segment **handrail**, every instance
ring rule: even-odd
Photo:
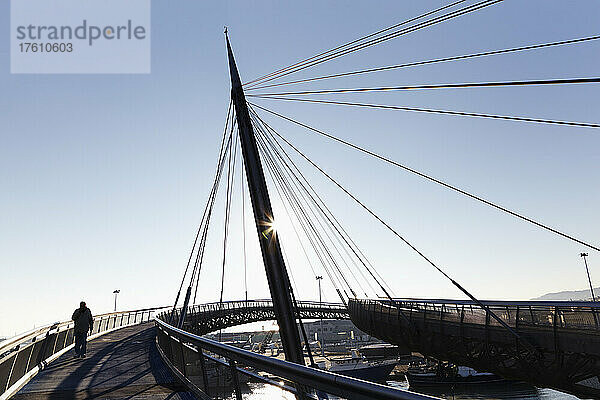
[[[222,303],[218,302],[192,305],[187,307],[184,329],[194,333],[202,335],[217,330],[226,328],[244,323],[275,319],[272,300],[241,300],[239,301],[227,301]],[[325,318],[348,319],[349,315],[346,307],[340,303],[321,303],[314,301],[298,302],[299,311],[302,318]],[[162,313],[158,316],[162,321],[173,324],[178,321],[183,311],[180,307]]]
[[[542,301],[481,301],[491,309],[498,313],[499,317],[510,327],[519,328],[531,327],[556,330],[561,329],[580,329],[600,331],[600,302]],[[388,313],[393,309],[399,309],[410,313],[412,319],[419,320],[429,319],[436,320],[443,318],[445,323],[475,324],[484,325],[488,327],[499,327],[497,323],[488,319],[487,311],[481,308],[474,302],[466,300],[424,299],[350,299],[357,304],[361,304],[363,308],[370,309],[375,313]],[[384,312],[382,307],[387,308]]]
[[[37,328],[8,339],[0,344],[0,400],[4,400],[9,398],[51,361],[63,354],[74,346],[74,323],[70,321],[62,321]],[[152,320],[155,312],[165,309],[167,307],[154,307],[128,311],[105,313],[94,316],[94,327],[89,340],[114,330]]]
[[[516,306],[549,307],[579,307],[600,308],[600,302],[586,301],[547,301],[541,300],[519,301],[487,300],[480,300],[484,305],[493,306]],[[442,299],[401,298],[393,298],[394,302],[420,303],[435,304],[447,304],[470,305],[476,305],[478,304],[470,300]],[[390,300],[381,298],[375,301],[389,302]]]
[[[63,327],[73,323],[71,320],[56,322],[35,328],[6,339],[0,342],[0,356],[4,355],[4,353],[21,344],[29,341],[33,338],[47,333],[50,330]],[[141,309],[97,314],[93,316],[94,319],[101,318],[108,316],[132,313],[161,310],[168,307],[163,306],[161,307],[145,308]]]
[[[255,306],[253,305],[263,306],[267,305],[272,306],[273,302],[269,299],[264,299],[262,300],[240,300],[217,302],[206,303],[200,304],[190,305],[189,308],[196,307],[211,308],[209,307],[228,307],[232,305],[235,306],[242,304],[247,307],[248,305]],[[337,308],[344,307],[342,303],[325,302],[311,301],[300,301],[297,303],[301,306],[313,306],[319,308]]]
[[[204,363],[204,350],[225,358],[234,368],[237,363],[244,366],[248,366],[303,386],[315,388],[321,391],[343,397],[355,399],[418,400],[435,399],[435,398],[345,376],[326,371],[300,365],[255,353],[199,336],[177,328],[157,318],[155,320],[161,336],[169,339],[168,348],[160,348],[161,340],[157,340],[163,357],[169,366],[177,369],[177,374],[185,377],[186,363],[185,359],[179,360],[181,365],[177,365],[172,346],[180,346],[179,353],[181,358],[185,353],[183,349],[184,345],[188,349],[194,348],[201,365]],[[237,375],[237,368],[231,372]],[[207,389],[207,383],[205,379],[205,392]],[[201,389],[194,387],[196,391]],[[188,379],[187,383],[192,384]]]
[[[50,324],[36,328],[30,330],[12,337],[6,339],[0,343],[0,356],[4,355],[4,353],[21,344],[30,340],[34,337],[36,337],[46,333],[52,328],[56,325],[58,327],[63,326],[69,323],[68,321],[60,323]]]

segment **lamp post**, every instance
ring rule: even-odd
[[[117,310],[117,296],[120,292],[120,290],[114,290],[113,293],[115,295],[114,298],[114,312],[118,311]]]
[[[595,299],[593,288],[593,287],[590,276],[586,258],[588,255],[588,253],[580,253],[580,258],[581,256],[584,260],[584,262],[586,269],[588,280],[590,287],[591,294],[592,300],[593,302],[597,301]]]
[[[320,336],[320,340],[321,356],[324,357],[324,343],[323,338],[324,340],[322,321],[322,317],[321,315],[320,322],[320,331],[321,335]],[[316,276],[316,279],[318,283],[319,293],[319,304],[321,308],[322,306],[321,283],[321,281],[324,278],[321,276]]]

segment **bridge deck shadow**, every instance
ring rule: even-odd
[[[17,400],[62,399],[140,399],[157,400],[161,399],[178,400],[190,400],[196,398],[174,378],[158,354],[155,343],[155,328],[151,322],[115,331],[88,342],[88,357],[84,359],[75,359],[71,350],[52,363],[19,391],[13,398]]]

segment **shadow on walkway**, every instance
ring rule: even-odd
[[[12,399],[29,400],[46,399],[51,400],[74,399],[160,399],[181,400],[196,399],[193,395],[175,379],[160,357],[155,342],[155,327],[150,323],[118,330],[88,342],[88,359],[77,359],[73,357],[73,352],[69,352],[52,363],[19,391]]]

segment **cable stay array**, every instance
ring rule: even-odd
[[[356,258],[363,266],[375,281],[381,280],[377,283],[384,292],[393,292],[362,251],[330,209],[318,193],[302,173],[285,150],[273,135],[268,135],[268,132],[275,133],[274,129],[269,125],[251,108],[250,108],[259,130],[275,148],[275,152],[283,163],[290,171],[290,173],[297,181],[300,176],[299,184],[302,186],[302,192],[307,194],[310,199],[315,205],[317,209],[325,218],[326,225],[332,226],[335,231],[334,236],[339,236]],[[351,258],[353,257],[344,248],[346,255]],[[339,239],[338,243],[343,246]],[[359,268],[359,273],[363,273]],[[289,169],[290,165],[293,170]],[[282,159],[281,155],[285,156]],[[372,286],[369,287],[374,290]]]
[[[276,201],[277,226],[284,220],[295,238],[278,236],[282,257],[291,278],[289,288],[297,320],[306,345],[309,341],[301,321],[296,296],[300,291],[297,276],[310,273],[314,277],[325,276],[342,303],[347,304],[349,299],[362,297],[387,299],[394,303],[395,296],[393,290],[351,235],[351,231],[331,209],[323,195],[309,180],[296,160],[300,159],[337,188],[467,297],[484,310],[530,351],[535,354],[535,349],[431,257],[427,255],[381,215],[359,198],[291,141],[264,120],[264,112],[402,170],[562,238],[597,251],[600,247],[466,190],[378,153],[258,104],[247,102],[250,122],[264,171]],[[258,90],[356,76],[380,72],[484,57],[575,45],[599,40],[600,35],[493,50],[337,73],[280,82],[271,82],[295,73],[431,26],[436,25],[499,3],[504,0],[487,0],[481,1],[459,0],[301,60],[245,83],[244,90],[251,92],[245,96],[258,100],[269,100],[424,113],[583,128],[600,128],[600,123],[571,121],[515,115],[507,115],[365,102],[339,101],[311,96],[360,94],[450,89],[471,89],[575,85],[580,86],[600,83],[600,77],[567,78],[444,83],[411,84],[373,87],[350,87],[262,92]],[[246,216],[246,178],[240,138],[236,130],[236,115],[230,102],[223,134],[214,179],[192,247],[175,302],[173,316],[183,289],[188,284],[182,313],[177,325],[181,326],[193,291],[196,300],[211,218],[221,182],[225,179],[223,238],[221,250],[219,303],[223,304],[227,270],[231,257],[231,233],[232,207],[238,163],[240,168],[241,218],[244,295],[248,299]],[[270,235],[280,235],[280,231],[272,225]]]
[[[296,310],[297,320],[302,323],[294,293],[300,291],[295,282],[293,271],[308,264],[313,276],[322,275],[324,269],[341,301],[346,305],[348,298],[365,297],[385,297],[392,298],[393,294],[390,288],[330,209],[279,142],[269,133],[271,129],[252,109],[252,121],[260,154],[287,217],[296,234],[297,242],[302,248],[306,263],[301,265],[287,256],[287,241],[282,243],[282,250],[294,287],[290,287]],[[221,143],[214,180],[178,291],[173,311],[178,306],[181,295],[187,281],[187,289],[183,303],[183,312],[179,314],[179,321],[172,321],[181,327],[186,316],[187,306],[196,302],[204,256],[207,250],[206,245],[209,228],[220,186],[225,185],[224,197],[223,236],[221,251],[219,304],[223,305],[227,271],[232,250],[230,246],[231,236],[232,202],[237,164],[241,165],[241,194],[244,273],[244,287],[246,300],[248,296],[246,271],[245,204],[243,161],[238,161],[239,137],[236,132],[235,117],[230,106]],[[283,214],[278,220],[283,220]]]
[[[540,79],[478,82],[386,86],[376,87],[339,88],[312,90],[302,90],[282,92],[262,92],[257,90],[288,85],[305,83],[399,69],[503,54],[517,53],[554,47],[565,47],[600,40],[600,35],[595,35],[577,38],[453,56],[338,73],[276,83],[269,82],[299,71],[372,46],[403,35],[497,3],[492,1],[482,1],[466,6],[463,1],[458,1],[391,26],[290,65],[246,83],[245,89],[251,92],[247,97],[262,99],[356,107],[393,110],[463,117],[469,117],[489,119],[584,128],[600,128],[600,123],[573,121],[517,115],[503,115],[463,110],[453,110],[390,104],[378,104],[363,102],[341,101],[292,96],[330,95],[360,93],[409,91],[439,89],[489,88],[502,87],[529,87],[596,84],[600,82],[600,77]],[[459,6],[462,8],[452,9]]]
[[[558,120],[519,116],[501,115],[469,112],[423,108],[402,106],[378,104],[358,103],[355,102],[320,100],[300,98],[277,97],[273,96],[267,98],[269,99],[290,101],[297,102],[337,105],[378,109],[404,111],[447,115],[465,117],[470,117],[521,122],[567,126],[585,128],[600,128],[600,123],[594,123]]]
[[[276,96],[301,95],[328,94],[335,94],[358,93],[388,91],[422,90],[429,89],[452,89],[473,88],[496,87],[527,86],[534,86],[557,85],[575,84],[600,83],[600,78],[595,77],[591,78],[552,79],[544,80],[509,81],[497,82],[478,82],[462,83],[440,84],[412,85],[383,87],[361,88],[349,88],[322,90],[285,92],[263,93],[247,95],[249,97],[257,97],[266,98]]]
[[[215,175],[208,199],[206,203],[201,221],[197,230],[193,244],[175,300],[171,317],[173,319],[190,267],[193,265],[185,297],[183,311],[180,316],[179,321],[170,321],[177,324],[178,328],[182,326],[194,286],[196,288],[194,294],[193,303],[195,303],[197,294],[200,273],[204,256],[207,237],[211,218],[226,160],[231,151],[232,145],[232,137],[235,126],[235,120],[232,112],[233,108],[232,103],[230,102],[220,148]],[[194,261],[192,265],[192,258]]]
[[[346,55],[419,30],[481,9],[499,3],[504,0],[486,0],[431,18],[419,23],[411,25],[405,28],[394,30],[395,29],[421,19],[431,16],[465,2],[465,0],[461,0],[420,15],[389,27],[334,48],[298,62],[291,65],[245,83],[244,85],[248,89],[320,64]]]
[[[253,123],[258,132],[257,136],[263,150],[263,155],[274,172],[278,177],[280,189],[287,192],[288,199],[294,196],[296,190],[310,193],[302,185],[289,188],[285,173],[278,170],[275,157],[286,165],[286,162],[283,155],[275,156],[272,154],[281,151],[286,154],[279,140],[284,143],[324,176],[398,238],[420,257],[433,267],[476,304],[488,312],[490,316],[511,333],[530,351],[535,352],[534,347],[513,330],[510,326],[447,273],[441,267],[409,241],[380,216],[353,194],[344,186],[287,139],[267,124],[253,111]],[[306,234],[307,238],[313,235],[318,238],[320,244],[331,261],[328,267],[323,264],[339,295],[341,300],[346,304],[342,291],[346,298],[350,297],[345,290],[346,286],[354,298],[358,297],[345,277],[339,265],[331,255],[324,242],[318,230],[314,229]],[[378,284],[385,296],[378,296],[386,298],[393,302],[394,298],[377,278],[365,262],[361,265],[367,269],[374,281]],[[297,218],[306,218],[306,225],[315,226],[303,210],[299,213],[295,213]],[[300,178],[296,177],[291,173],[288,177],[300,183]],[[291,167],[286,166],[287,172],[293,171]],[[296,205],[303,206],[296,199]],[[291,160],[287,154],[285,159]],[[323,229],[323,225],[319,222],[319,226]],[[359,256],[355,251],[354,255]]]
[[[234,133],[233,136],[235,137],[232,150],[230,150],[228,160],[227,178],[224,219],[224,228],[222,260],[221,283],[219,303],[222,304],[223,300],[225,277],[225,268],[227,259],[227,255],[231,208],[234,185],[235,169],[236,168],[238,143],[239,134]]]
[[[285,67],[263,76],[248,82],[243,86],[255,84],[254,83],[271,77],[280,73],[288,71],[293,68],[303,65],[309,62],[331,54],[337,51],[344,49],[373,37],[380,35],[391,30],[436,13],[452,7],[458,4],[463,3],[468,0],[459,0],[450,4],[412,18],[386,28],[380,30],[336,47],[295,63],[289,66]]]
[[[600,35],[596,35],[582,38],[572,39],[540,44],[536,44],[511,48],[448,57],[434,59],[372,68],[314,77],[266,85],[254,86],[247,88],[248,91],[268,88],[305,83],[316,81],[353,76],[376,72],[390,71],[403,68],[433,64],[454,61],[483,57],[488,56],[506,54],[531,50],[541,49],[558,46],[581,43],[600,39]]]
[[[457,186],[448,183],[442,180],[429,175],[396,161],[343,139],[294,119],[268,109],[259,105],[253,103],[249,103],[251,107],[255,107],[308,130],[312,132],[353,149],[391,165],[398,167],[408,172],[467,197],[529,223],[559,236],[597,251],[600,251],[600,247],[565,233],[500,205],[496,203],[462,189]]]
[[[260,150],[277,192],[283,202],[285,211],[301,245],[308,263],[315,273],[306,248],[312,250],[330,278],[341,300],[345,303],[348,297],[357,297],[357,293],[348,277],[352,277],[354,282],[367,297],[369,297],[365,289],[366,285],[374,292],[373,285],[367,280],[367,284],[363,286],[357,277],[366,278],[365,272],[359,267],[362,266],[384,293],[389,293],[388,289],[375,276],[374,269],[362,251],[350,237],[347,232],[288,155],[269,133],[270,128],[253,112],[252,118]],[[304,237],[300,236],[299,231],[304,232]],[[345,268],[350,270],[341,270]]]

